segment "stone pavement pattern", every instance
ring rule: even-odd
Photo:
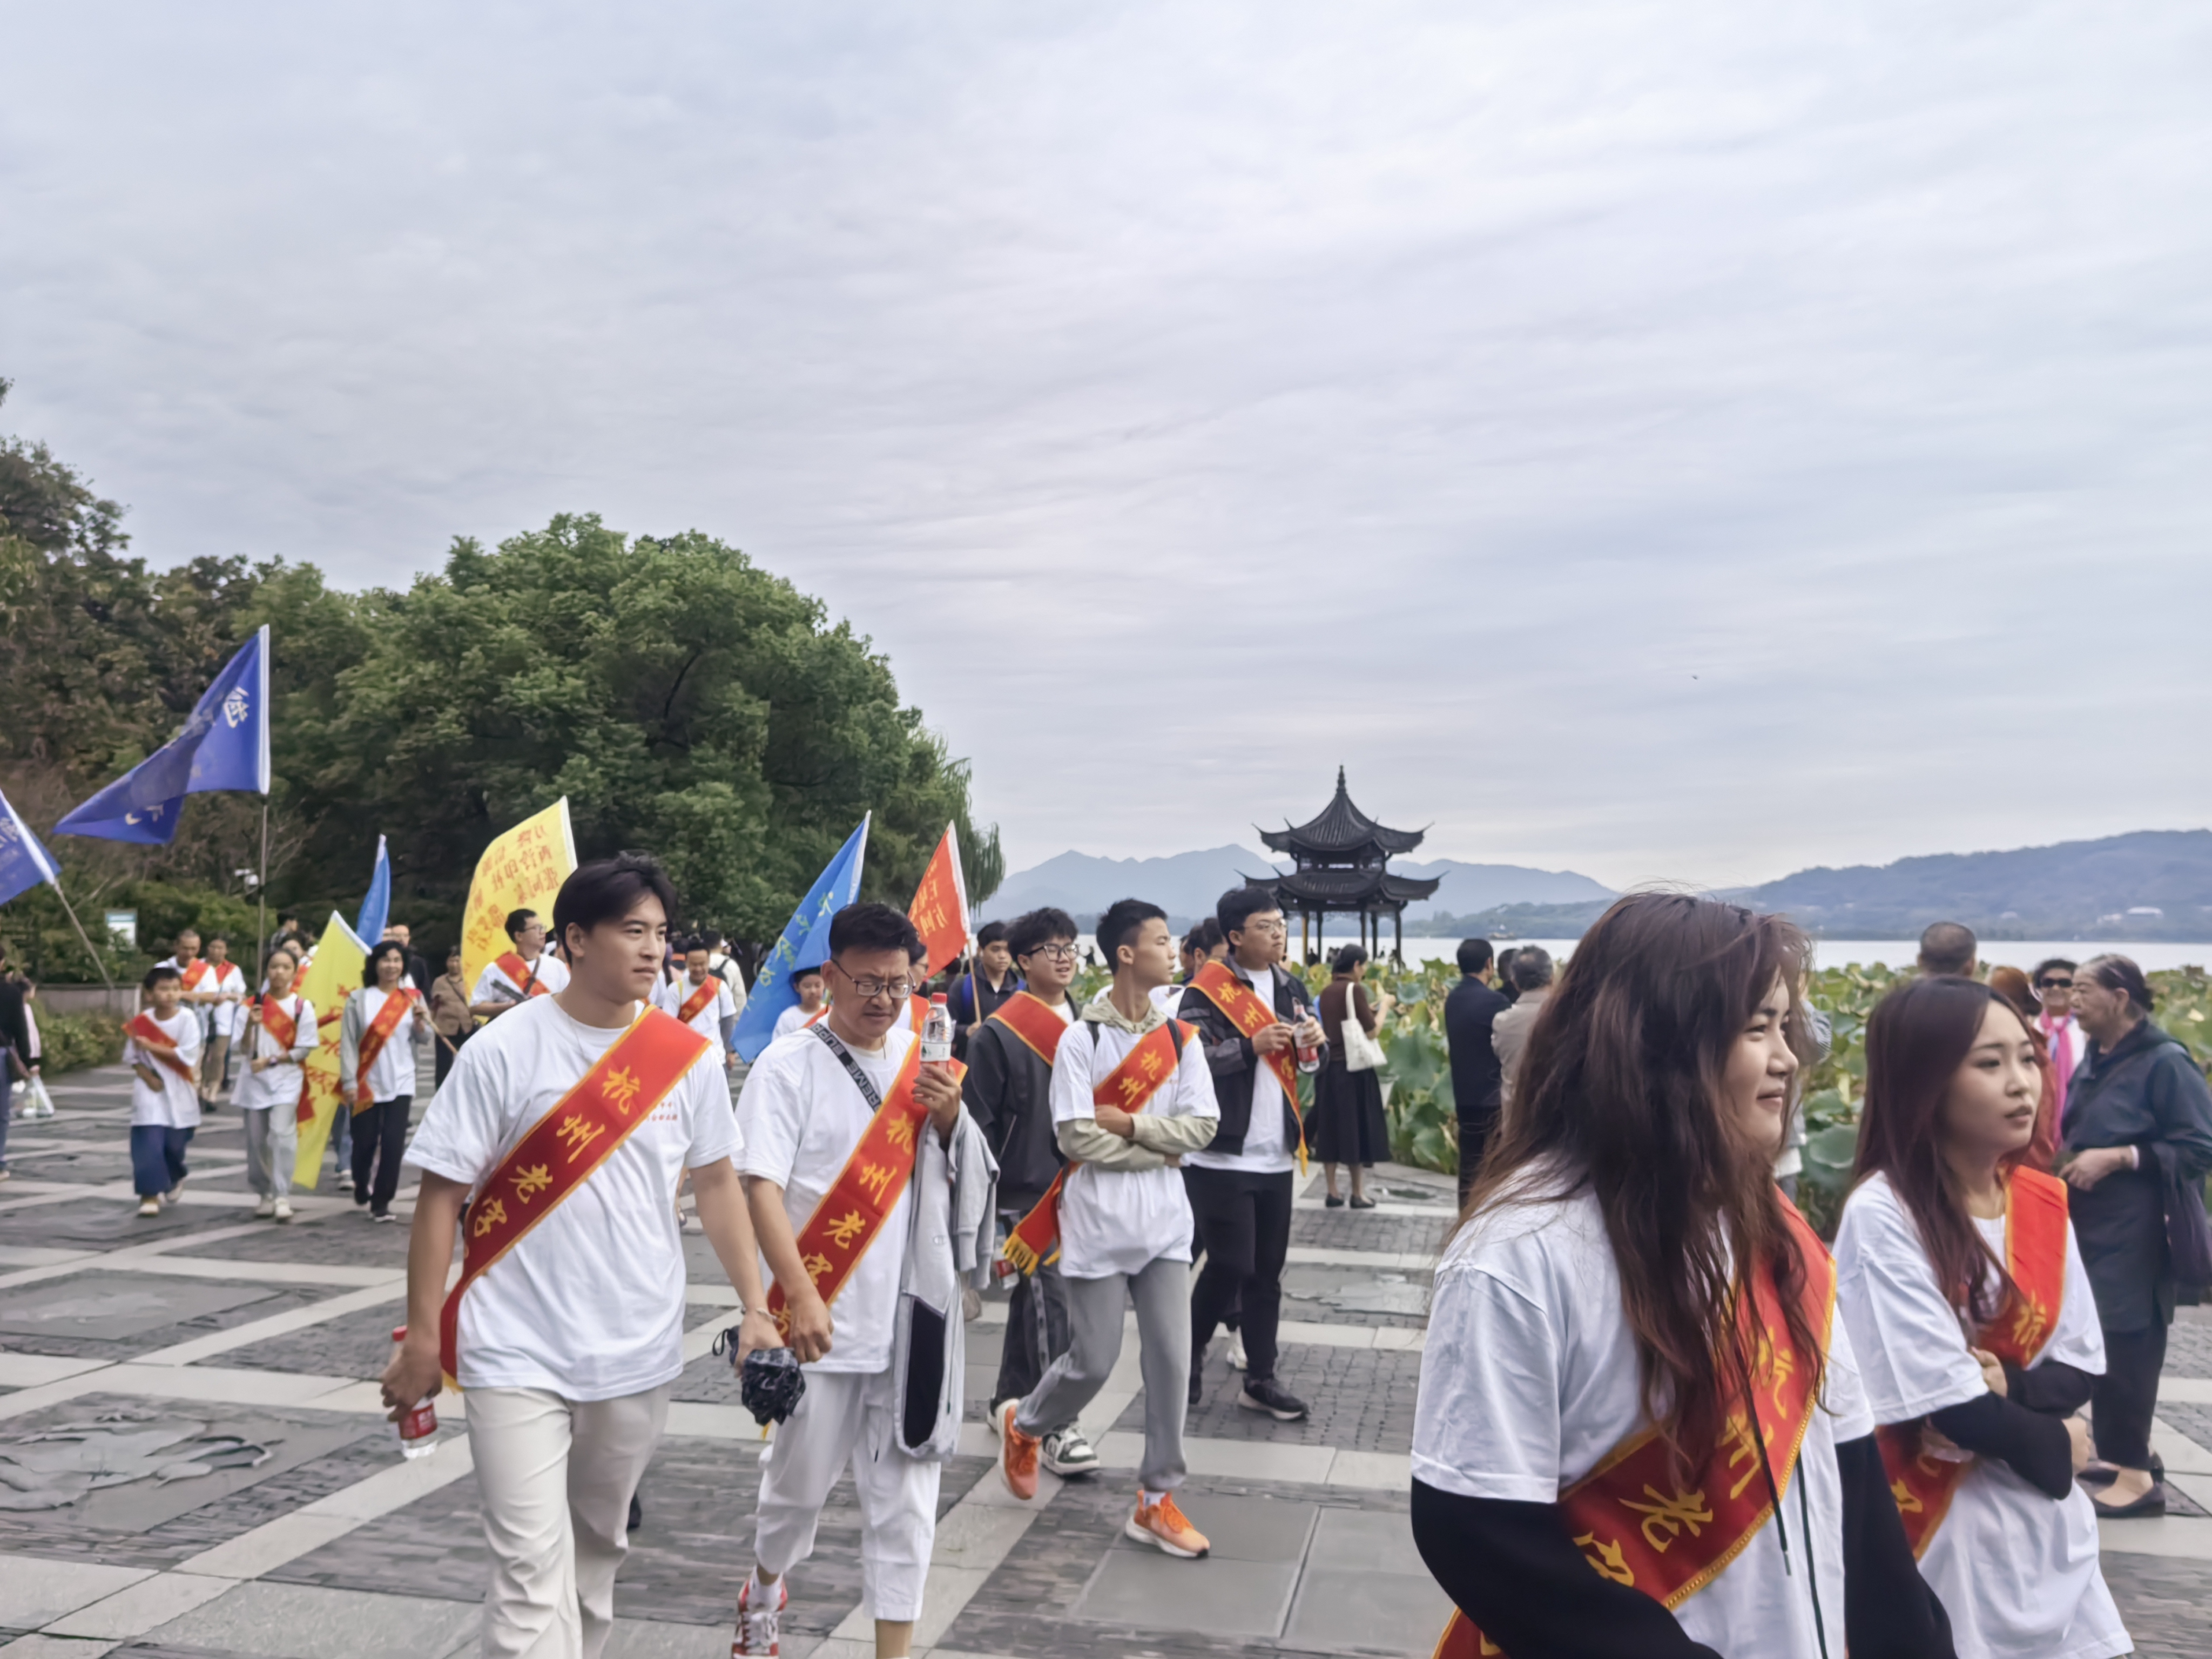
[[[328,1178],[289,1228],[252,1219],[235,1113],[218,1112],[201,1131],[184,1200],[155,1221],[130,1213],[126,1078],[116,1068],[64,1079],[56,1119],[14,1126],[13,1181],[0,1188],[0,1656],[126,1654],[136,1659],[433,1659],[473,1653],[485,1567],[462,1400],[441,1395],[442,1443],[434,1457],[401,1461],[372,1386],[402,1310],[405,1228],[370,1226]],[[1044,1475],[1037,1504],[1018,1506],[1000,1490],[981,1417],[1005,1327],[1000,1297],[969,1328],[970,1422],[945,1475],[938,1545],[917,1650],[947,1659],[994,1656],[1428,1655],[1447,1607],[1411,1547],[1407,1470],[1428,1261],[1449,1218],[1448,1182],[1386,1168],[1376,1212],[1323,1210],[1316,1181],[1295,1216],[1280,1374],[1315,1408],[1310,1423],[1281,1426],[1237,1410],[1220,1340],[1206,1362],[1206,1401],[1191,1414],[1187,1510],[1216,1545],[1207,1561],[1176,1563],[1121,1537],[1142,1432],[1134,1344],[1085,1425],[1109,1465],[1098,1478],[1063,1485]],[[763,1442],[709,1346],[735,1304],[702,1238],[691,1237],[687,1364],[617,1589],[614,1659],[708,1659],[727,1652],[732,1593],[750,1564],[750,1515]],[[2176,1327],[2160,1437],[2182,1515],[2109,1527],[2106,1569],[2143,1654],[2176,1659],[2212,1650],[2212,1322]],[[796,1571],[784,1650],[794,1659],[872,1653],[856,1564],[860,1521],[848,1481],[831,1495],[814,1558]],[[7,1475],[27,1468],[74,1493],[61,1507],[28,1507]]]

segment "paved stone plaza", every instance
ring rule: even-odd
[[[197,1140],[185,1200],[156,1220],[133,1215],[126,1158],[128,1078],[117,1068],[65,1079],[55,1119],[14,1126],[11,1181],[0,1195],[0,1655],[431,1659],[472,1652],[484,1570],[462,1401],[440,1397],[444,1439],[435,1456],[404,1462],[373,1385],[402,1309],[406,1228],[371,1226],[343,1194],[305,1198],[290,1227],[252,1219],[235,1112],[211,1116]],[[1281,1426],[1237,1410],[1217,1340],[1204,1404],[1191,1414],[1187,1510],[1215,1544],[1211,1559],[1177,1563],[1121,1539],[1141,1434],[1134,1345],[1085,1423],[1109,1468],[1015,1505],[989,1468],[994,1442],[975,1420],[944,1480],[941,1522],[917,1651],[957,1656],[1428,1655],[1447,1607],[1412,1549],[1405,1511],[1425,1272],[1449,1213],[1449,1182],[1395,1169],[1382,1172],[1382,1207],[1364,1215],[1321,1208],[1317,1178],[1297,1214],[1285,1312],[1282,1380],[1315,1407],[1310,1422]],[[690,1364],[642,1493],[644,1516],[618,1585],[615,1659],[717,1659],[727,1652],[733,1591],[750,1563],[750,1521],[762,1440],[710,1346],[734,1304],[702,1240],[693,1237]],[[2106,1569],[2143,1655],[2201,1659],[2212,1642],[2212,1324],[2187,1318],[2173,1333],[2159,1440],[2182,1514],[2109,1526]],[[827,1659],[872,1653],[857,1573],[858,1517],[847,1485],[825,1512],[816,1558],[795,1571],[785,1653]],[[979,1419],[1004,1328],[1004,1302],[988,1301],[969,1334],[969,1394]]]

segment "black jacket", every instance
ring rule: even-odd
[[[963,1103],[977,1122],[999,1165],[998,1194],[1001,1207],[1027,1209],[1048,1188],[1065,1160],[1059,1152],[1049,1098],[1052,1069],[1029,1045],[999,1022],[988,1021],[971,1034],[967,1058],[968,1070],[963,1086]]]
[[[1455,1111],[1463,1122],[1478,1124],[1485,1135],[1499,1109],[1503,1073],[1491,1037],[1496,1017],[1511,1006],[1506,998],[1476,978],[1468,975],[1447,994],[1443,1015]],[[1460,1140],[1462,1147],[1471,1144],[1464,1131]]]
[[[2129,1146],[2137,1148],[2141,1167],[2114,1171],[2090,1189],[2069,1188],[2069,1213],[2104,1328],[2118,1332],[2138,1331],[2172,1320],[2176,1289],[2166,1247],[2164,1194],[2169,1176],[2200,1182],[2212,1165],[2212,1088],[2183,1046],[2146,1018],[2106,1053],[2093,1043],[2069,1083],[2062,1133],[2064,1152]]]
[[[1219,1113],[1219,1128],[1206,1151],[1233,1156],[1241,1155],[1249,1127],[1257,1055],[1251,1041],[1241,1034],[1201,992],[1189,988],[1183,994],[1176,1017],[1197,1026],[1213,1082]],[[1273,1006],[1279,1018],[1295,1025],[1311,1017],[1310,1001],[1304,983],[1278,965],[1271,969],[1273,983]],[[1300,1145],[1301,1127],[1295,1096],[1285,1098],[1284,1145],[1294,1150]],[[1322,1057],[1325,1066],[1328,1057],[1325,1043]]]

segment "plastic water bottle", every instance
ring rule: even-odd
[[[403,1457],[412,1460],[433,1455],[437,1449],[438,1424],[433,1395],[424,1398],[402,1417],[397,1425]],[[395,1345],[404,1341],[408,1328],[404,1325],[393,1328],[392,1340]]]
[[[953,1025],[945,994],[940,993],[933,995],[921,1036],[922,1065],[949,1063],[952,1058]]]
[[[1302,1073],[1310,1074],[1319,1071],[1320,1055],[1318,1047],[1301,1042],[1296,1042],[1295,1048],[1297,1069]]]

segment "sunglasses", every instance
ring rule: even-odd
[[[2037,988],[2040,989],[2062,988],[2072,988],[2075,982],[2070,977],[2047,976],[2037,981]]]

